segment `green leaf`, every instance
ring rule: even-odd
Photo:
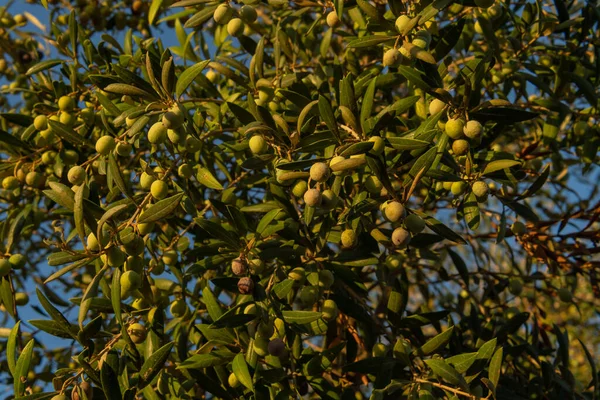
[[[423,77],[423,73],[413,68],[405,66],[398,66],[398,72],[404,76],[408,81],[417,87],[421,89],[426,91],[430,91],[431,89],[430,85],[426,83]]]
[[[196,176],[196,177],[200,183],[209,188],[217,190],[222,190],[224,189],[221,184],[207,168],[200,167]]]
[[[164,199],[152,205],[141,214],[138,218],[138,223],[148,223],[160,220],[169,215],[179,206],[180,202],[184,195],[184,193],[179,193]]]
[[[208,284],[202,291],[202,301],[206,306],[209,314],[213,321],[217,321],[223,314],[222,308],[217,299],[209,288]]]
[[[455,326],[453,326],[429,340],[422,346],[419,348],[414,350],[413,354],[421,356],[428,355],[433,353],[442,348],[447,344],[451,337]]]
[[[90,146],[90,143],[84,138],[65,125],[59,122],[48,119],[48,124],[52,130],[52,132],[56,133],[59,137],[70,143],[74,145],[80,146],[85,145]]]
[[[353,40],[348,45],[349,48],[357,48],[372,47],[383,43],[390,42],[396,40],[396,36],[385,36],[376,35],[372,36],[369,36]]]
[[[29,324],[51,335],[61,338],[69,339],[73,339],[72,333],[65,332],[61,325],[53,320],[28,320]],[[78,328],[74,325],[71,325],[71,332],[76,330]]]
[[[16,365],[16,361],[15,359],[16,355],[17,343],[17,338],[20,333],[20,321],[17,321],[14,327],[12,328],[7,340],[6,349],[6,359],[9,370],[12,376],[15,376]]]
[[[503,354],[503,348],[499,348],[495,353],[491,360],[488,373],[488,376],[490,380],[496,388],[498,386],[499,378],[500,378],[502,362]]]
[[[464,218],[467,225],[471,230],[477,230],[480,224],[480,212],[479,207],[476,196],[473,192],[470,192],[465,199],[463,204],[463,208]]]
[[[318,106],[321,117],[325,122],[327,126],[334,135],[339,139],[339,132],[337,122],[334,115],[333,110],[330,103],[328,99],[321,95],[318,101]]]
[[[104,91],[120,95],[127,95],[133,97],[140,97],[152,101],[157,99],[157,97],[143,89],[132,85],[121,83],[111,83],[104,88]]]
[[[40,303],[44,309],[57,324],[58,327],[66,334],[68,334],[75,339],[75,334],[73,333],[72,326],[60,311],[55,308],[38,288],[36,288],[36,292],[38,299]]]
[[[184,70],[178,77],[175,92],[176,97],[179,98],[202,71],[207,67],[211,60],[204,60]],[[186,21],[186,28],[188,24]]]
[[[437,153],[437,147],[434,146],[428,150],[418,158],[411,168],[408,174],[403,183],[404,186],[410,186],[410,185],[418,174],[424,175],[429,169],[432,165]]]
[[[429,146],[430,142],[421,140],[399,137],[389,137],[387,139],[394,149],[399,150],[412,150],[424,148]]]
[[[271,210],[261,218],[256,229],[256,233],[259,235],[263,235],[262,234],[269,225],[270,225],[272,221],[274,221],[282,210],[279,208]]]
[[[26,75],[30,76],[48,69],[50,69],[57,65],[61,64],[65,62],[64,60],[54,59],[50,59],[52,60],[48,60],[40,62],[34,65],[27,70]]]
[[[90,263],[95,260],[97,256],[87,258],[79,259],[79,260],[67,266],[62,268],[54,273],[44,280],[44,285],[52,281],[57,279],[67,273],[74,270],[84,266]]]
[[[242,353],[238,353],[235,357],[232,364],[232,371],[239,381],[243,385],[250,390],[254,392],[254,385],[249,371],[248,366]]]
[[[283,318],[287,323],[306,324],[310,323],[317,320],[317,319],[321,318],[321,312],[305,311],[282,311]]]
[[[48,182],[48,186],[50,186],[51,190],[44,190],[43,193],[52,200],[61,206],[68,209],[73,212],[74,208],[74,194],[72,190],[68,187],[60,183],[50,181],[52,182]]]
[[[361,104],[360,113],[360,122],[363,132],[370,133],[367,128],[366,123],[367,120],[371,115],[374,103],[374,99],[376,87],[377,80],[376,78],[372,78],[370,83],[366,90]]]
[[[294,280],[290,279],[286,279],[282,281],[273,286],[272,290],[279,299],[284,299],[289,293],[293,287],[295,282]]]
[[[164,365],[167,360],[174,345],[174,343],[172,342],[163,346],[157,350],[149,357],[146,360],[142,366],[139,373],[140,377],[140,381],[137,388],[142,389],[149,384],[160,371],[164,369]]]
[[[460,386],[463,390],[468,390],[468,386],[463,376],[460,374],[451,366],[443,360],[435,359],[431,359],[427,360],[424,360],[425,364],[439,377],[450,384]]]
[[[121,312],[121,295],[120,280],[121,274],[120,269],[116,268],[113,273],[111,289],[111,302],[112,308],[115,314],[115,318],[120,325],[123,325],[123,322]]]
[[[514,160],[495,160],[487,164],[482,173],[482,175],[486,175],[506,168],[510,168],[514,166],[522,164],[518,161]]]
[[[549,176],[551,170],[550,168],[550,164],[547,164],[536,179],[518,198],[519,200],[527,198],[532,196],[543,187],[547,180]]]
[[[152,0],[148,13],[148,21],[149,25],[152,25],[161,6],[163,2],[163,0]]]
[[[113,368],[108,362],[103,362],[100,371],[101,385],[105,395],[106,395],[107,399],[121,399],[123,398],[121,394],[120,386],[118,383],[118,377],[117,372]]]
[[[32,359],[34,343],[34,339],[31,339],[24,348],[19,357],[16,363],[14,374],[13,376],[14,380],[14,392],[17,398],[22,396],[25,390],[25,384],[27,381],[27,377]]]
[[[129,192],[129,188],[125,184],[125,182],[121,173],[121,169],[119,167],[113,154],[111,153],[108,157],[108,165],[111,176],[113,181],[124,195],[128,198],[133,200]]]
[[[229,351],[221,350],[214,350],[207,354],[196,354],[189,357],[184,361],[178,365],[177,369],[197,369],[208,368],[226,364],[233,360],[236,354]]]

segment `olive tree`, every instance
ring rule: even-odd
[[[0,70],[4,83],[0,100],[0,290],[2,306],[0,380],[22,399],[288,399],[301,397],[331,399],[598,399],[599,224],[598,166],[599,10],[594,2],[469,0],[333,0],[180,0],[31,0],[10,3],[0,10]]]

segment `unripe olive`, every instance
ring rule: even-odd
[[[86,172],[84,168],[80,166],[74,166],[69,169],[67,176],[69,182],[74,185],[80,185],[84,183],[86,176]]]
[[[130,270],[125,272],[121,275],[120,279],[121,293],[125,294],[140,288],[142,283],[141,276],[135,271]]]
[[[443,111],[446,106],[446,105],[443,101],[436,98],[435,98],[430,102],[429,107],[429,113],[432,115],[438,114],[439,112]]]
[[[132,145],[126,142],[121,142],[117,143],[115,151],[117,155],[124,157],[128,156],[131,153],[132,149]]]
[[[355,246],[357,242],[357,237],[356,232],[352,229],[346,229],[342,232],[341,237],[341,244],[343,248],[351,248]]]
[[[364,182],[365,188],[368,192],[375,195],[379,195],[380,194],[382,189],[383,189],[383,185],[377,176],[371,175],[366,178]]]
[[[167,196],[169,188],[168,189],[168,185],[165,181],[157,180],[152,183],[150,191],[151,191],[151,195],[156,199],[159,200],[163,199]]]
[[[374,136],[369,139],[369,142],[373,142],[374,144],[372,148],[369,152],[369,153],[378,155],[383,153],[383,152],[385,148],[385,143],[384,139],[379,136]]]
[[[244,259],[238,258],[237,258],[232,261],[231,267],[233,274],[238,276],[247,274],[247,263]]]
[[[470,139],[478,139],[481,135],[483,128],[481,123],[475,120],[469,120],[465,125],[463,129],[463,131],[464,135]]]
[[[310,176],[311,180],[318,182],[325,182],[329,178],[330,174],[330,170],[327,164],[322,162],[317,162],[311,166],[310,171]]]
[[[339,199],[337,195],[330,189],[328,189],[322,192],[322,207],[327,210],[331,210],[335,208],[337,205],[339,201]]]
[[[48,121],[46,116],[44,115],[40,115],[36,116],[33,123],[36,130],[41,131],[42,131],[48,128]]]
[[[258,155],[265,153],[268,149],[268,145],[263,136],[259,135],[255,135],[250,138],[249,143],[249,147],[252,153]]]
[[[171,143],[176,144],[180,144],[185,143],[185,140],[186,136],[185,132],[181,130],[167,129],[167,136],[169,140]]]
[[[230,20],[233,14],[233,10],[226,4],[220,4],[215,10],[213,14],[213,17],[216,23],[224,25],[228,23]]]
[[[301,289],[301,290],[299,294],[300,300],[305,306],[312,306],[313,304],[317,302],[319,295],[319,288],[315,286],[306,286]]]
[[[28,172],[25,178],[25,183],[30,186],[34,188],[38,188],[42,187],[45,181],[45,179],[44,175],[40,173],[35,171]]]
[[[72,97],[68,96],[63,96],[59,98],[58,102],[58,106],[61,111],[65,112],[69,112],[73,110],[75,103],[74,99]]]
[[[240,383],[238,379],[234,373],[232,371],[228,377],[228,383],[230,387],[235,388],[239,387],[240,385]]]
[[[519,296],[522,292],[523,288],[523,284],[521,279],[517,278],[511,278],[509,281],[509,289],[510,293],[516,296]]]
[[[6,176],[2,181],[2,187],[6,190],[13,190],[19,187],[19,181],[16,177],[12,176]]]
[[[391,201],[385,205],[384,212],[385,218],[391,222],[397,222],[405,217],[405,208],[400,202],[396,201]]]
[[[330,161],[330,168],[334,166],[336,164],[340,162],[345,160],[345,157],[341,156],[334,156]],[[345,172],[343,171],[336,171],[332,173],[336,176],[339,176],[343,174]]]
[[[127,332],[129,335],[133,343],[138,344],[143,343],[146,339],[147,335],[147,331],[146,329],[142,324],[138,323],[134,323],[128,327]]]
[[[322,269],[324,270],[320,270],[318,274],[319,278],[319,283],[318,281],[319,287],[320,287],[326,290],[330,288],[333,284],[335,279],[333,274],[330,270]]]
[[[409,231],[414,234],[417,234],[423,231],[426,225],[424,220],[419,216],[415,214],[410,214],[405,218],[404,223],[404,224]]]
[[[241,294],[250,294],[253,292],[254,288],[254,284],[253,280],[249,277],[241,277],[237,284],[238,289]]]
[[[116,146],[115,140],[112,136],[106,135],[101,137],[96,141],[96,143],[95,148],[98,153],[105,156],[112,152]]]
[[[185,120],[185,116],[181,110],[178,106],[174,106],[164,113],[162,117],[162,124],[166,129],[170,129],[175,130],[181,127]]]
[[[483,198],[487,196],[489,189],[488,185],[483,181],[477,181],[473,183],[472,187],[472,191],[475,195],[475,196],[479,198]]]
[[[189,164],[185,163],[181,165],[180,165],[178,169],[178,174],[181,178],[185,179],[189,179],[191,178],[193,174],[193,170],[191,166]]]
[[[334,300],[328,299],[324,301],[322,309],[322,317],[325,321],[329,321],[334,319],[337,317],[338,313],[338,309],[337,305]]]
[[[398,269],[402,264],[402,257],[396,254],[391,254],[387,256],[385,261],[386,265],[389,269]]]
[[[515,236],[520,236],[524,234],[528,232],[527,231],[526,225],[519,221],[515,221],[511,226],[511,230]]]
[[[281,338],[274,338],[273,340],[269,341],[268,346],[268,352],[271,356],[278,357],[284,355],[286,349],[285,344]]]
[[[194,153],[201,149],[201,144],[200,140],[195,137],[189,135],[186,139],[185,146],[187,151],[191,153]]]
[[[253,23],[257,18],[257,13],[255,8],[249,5],[245,5],[243,6],[242,6],[239,12],[240,16],[242,20],[248,23]]]
[[[465,123],[463,119],[459,118],[452,119],[451,117],[446,123],[445,127],[445,131],[448,136],[453,139],[459,139],[463,136],[464,132],[463,133]]]
[[[386,355],[388,350],[387,346],[382,343],[377,343],[373,346],[372,353],[373,357],[383,357]]]
[[[155,122],[150,128],[147,135],[148,141],[152,144],[160,144],[164,142],[167,138],[167,129],[162,122]]]
[[[184,316],[189,310],[189,309],[184,299],[178,299],[171,303],[170,310],[171,314],[176,318],[180,318]]]
[[[156,177],[153,175],[149,174],[143,171],[140,177],[140,186],[142,189],[149,190],[154,182],[156,181]]]
[[[8,259],[2,258],[4,259],[0,259],[0,277],[2,277],[6,276],[11,272],[12,266]]]
[[[411,20],[411,18],[406,15],[401,15],[396,19],[395,24],[395,26],[398,33],[403,33],[406,28],[409,24]]]
[[[56,395],[51,398],[51,400],[68,400],[68,397],[66,395],[60,394],[58,395]]]
[[[466,155],[469,151],[469,146],[470,148],[468,141],[467,141],[463,139],[457,139],[459,140],[454,140],[452,144],[452,149],[455,155],[458,156]]]
[[[458,196],[464,193],[468,185],[467,182],[463,181],[455,181],[457,182],[452,182],[451,191],[451,192],[454,196]]]
[[[230,35],[234,37],[238,37],[242,35],[244,31],[245,27],[245,25],[241,18],[233,18],[228,22],[227,27],[227,31]]]
[[[384,53],[383,58],[383,66],[386,67],[396,67],[401,64],[403,56],[402,55],[397,49],[389,49]]]
[[[560,300],[565,303],[569,303],[573,301],[573,295],[569,289],[567,288],[559,288],[557,292],[558,295]]]
[[[293,269],[288,273],[288,278],[299,282],[303,282],[305,278],[305,269],[301,267],[297,267]]]
[[[308,185],[306,181],[302,180],[298,180],[294,185],[292,188],[292,193],[295,197],[299,198],[303,197],[306,192],[308,189]]]
[[[26,263],[26,259],[24,255],[20,254],[16,253],[18,254],[13,254],[9,257],[8,261],[9,261],[13,269],[20,269],[24,267]]]
[[[303,198],[306,205],[312,207],[316,207],[320,205],[322,201],[322,197],[321,192],[317,189],[310,189],[305,192]]]
[[[326,17],[326,21],[328,26],[332,28],[336,27],[340,24],[340,20],[335,10],[333,10],[328,13]]]
[[[172,266],[176,264],[178,260],[178,254],[176,250],[168,250],[163,253],[162,258],[163,263],[168,266]]]
[[[392,240],[393,244],[399,248],[403,248],[407,246],[410,242],[411,238],[410,232],[407,230],[401,227],[395,229],[392,233]]]
[[[59,122],[66,126],[70,127],[74,125],[76,119],[75,115],[67,112],[61,112],[59,119]]]
[[[253,349],[256,354],[260,357],[265,357],[268,353],[268,349],[269,339],[266,337],[261,337],[256,337],[253,344]]]

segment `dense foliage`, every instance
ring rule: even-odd
[[[5,81],[0,99],[0,291],[1,297],[0,384],[8,384],[17,399],[177,399],[210,398],[287,399],[301,397],[331,399],[598,399],[598,297],[600,205],[597,182],[600,9],[593,2],[468,0],[231,1],[191,0],[41,0],[6,4],[0,11],[0,73]]]

